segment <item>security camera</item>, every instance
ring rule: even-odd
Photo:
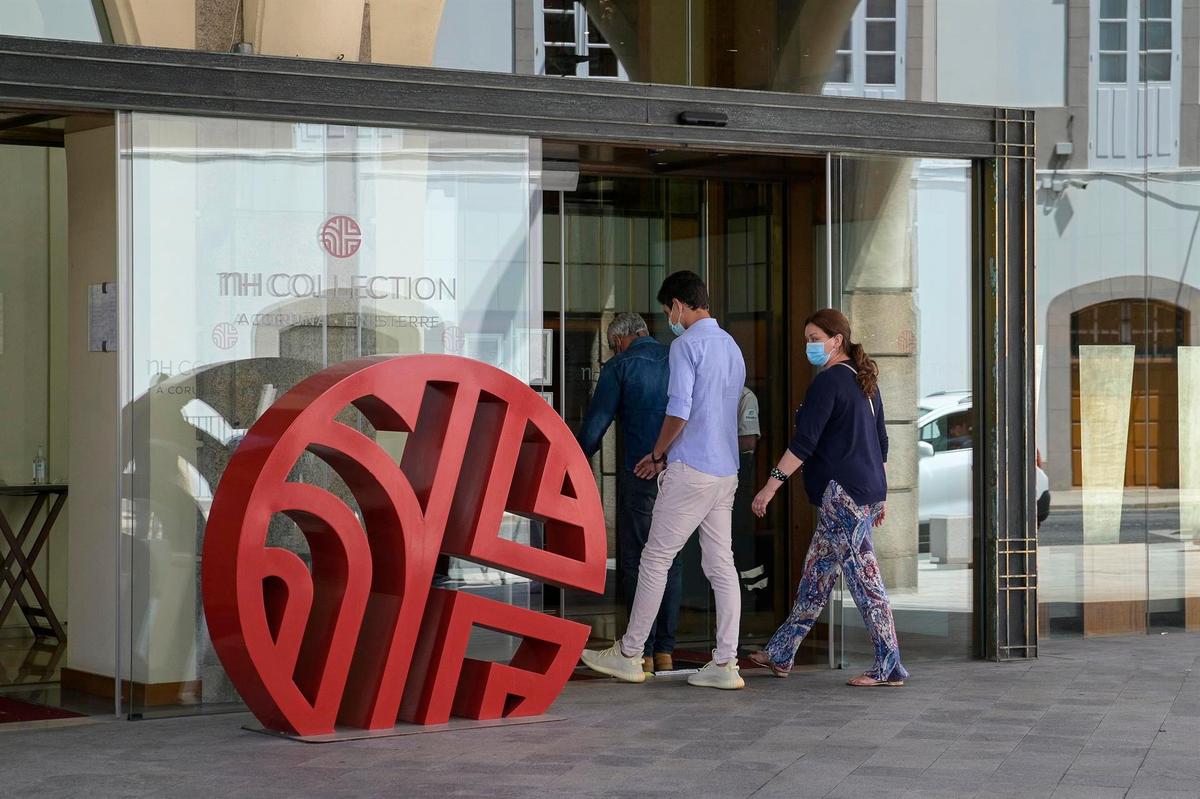
[[[1089,182],[1085,180],[1074,178],[1067,179],[1057,178],[1051,181],[1050,187],[1053,192],[1057,194],[1062,194],[1069,188],[1078,188],[1085,191],[1088,188]]]

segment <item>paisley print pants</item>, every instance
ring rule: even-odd
[[[830,481],[823,496],[816,530],[807,554],[802,577],[790,615],[767,644],[766,650],[773,664],[780,669],[791,669],[796,651],[829,599],[840,567],[874,646],[876,664],[865,674],[877,680],[904,680],[909,675],[900,662],[900,655],[893,617],[872,544],[872,528],[883,507],[882,503],[859,507],[837,482]]]

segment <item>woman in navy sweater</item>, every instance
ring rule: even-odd
[[[760,517],[789,476],[803,465],[803,483],[810,502],[819,509],[817,527],[809,549],[797,595],[790,615],[764,649],[751,655],[753,661],[770,669],[775,676],[786,677],[791,670],[797,648],[829,599],[840,566],[875,647],[874,668],[848,682],[854,686],[900,686],[909,675],[901,664],[893,617],[872,544],[872,529],[885,520],[887,487],[885,469],[888,446],[882,400],[878,390],[878,367],[859,344],[852,343],[849,321],[836,309],[823,309],[805,321],[808,360],[820,368],[796,417],[796,430],[788,448],[753,501],[752,510]]]

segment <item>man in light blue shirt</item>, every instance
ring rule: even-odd
[[[702,553],[702,566],[716,598],[717,644],[712,661],[687,680],[692,685],[729,689],[744,687],[737,664],[741,596],[731,545],[732,507],[738,480],[738,404],[745,380],[745,361],[735,341],[710,317],[708,291],[701,278],[693,272],[677,272],[667,277],[657,296],[676,338],[669,351],[670,375],[666,416],[654,448],[635,466],[635,473],[644,479],[659,475],[660,486],[647,543],[642,553],[635,597],[626,634],[616,645],[604,651],[585,651],[581,659],[590,669],[631,682],[644,682],[640,656],[660,606],[668,572],[674,558],[698,527]]]

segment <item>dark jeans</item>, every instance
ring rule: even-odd
[[[618,482],[618,499],[619,503],[617,533],[618,537],[620,580],[627,611],[631,611],[636,590],[641,556],[649,534],[655,501],[658,493],[657,479],[641,480],[629,470],[621,470]],[[662,653],[669,654],[673,652],[682,590],[682,571],[678,555],[668,571],[666,587],[658,615],[644,650],[644,656]]]
[[[754,453],[741,453],[740,457],[738,477],[738,486],[732,510],[733,528],[732,540],[736,567],[740,573],[759,565],[756,561],[756,547],[755,526],[757,521],[751,509],[753,499],[758,489],[755,483]]]

